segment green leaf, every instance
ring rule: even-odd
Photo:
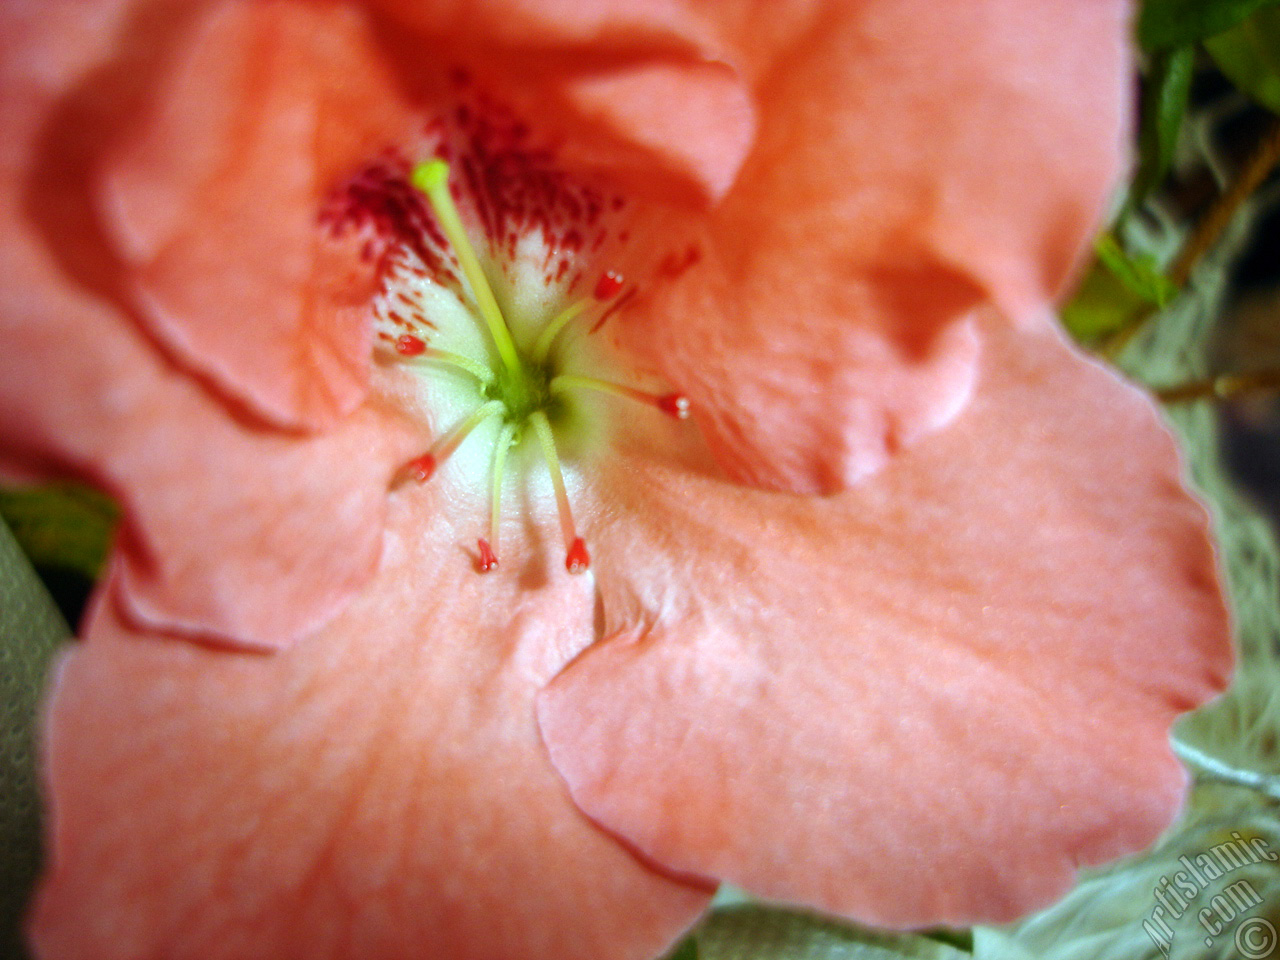
[[[1137,32],[1141,47],[1150,52],[1199,42],[1231,28],[1255,11],[1276,4],[1279,0],[1145,0],[1139,16]]]
[[[51,485],[0,490],[0,515],[9,526],[21,547],[34,565],[77,571],[92,580],[100,575],[108,551],[118,517],[118,509],[108,497],[90,488],[73,484]]]
[[[699,960],[699,956],[696,938],[691,935],[674,949],[664,960]]]
[[[39,836],[35,742],[37,703],[51,657],[58,643],[69,635],[69,630],[5,524],[0,521],[0,957],[23,957],[19,924],[39,865]]]
[[[1124,327],[1146,307],[1147,302],[1124,285],[1101,261],[1095,260],[1078,286],[1072,298],[1061,310],[1062,322],[1074,338],[1081,343],[1095,342]]]
[[[1096,258],[1072,297],[1062,310],[1062,322],[1077,340],[1084,343],[1095,342],[1124,327],[1148,309],[1162,307],[1173,299],[1176,290],[1159,269],[1154,258],[1147,256],[1133,257],[1125,253],[1112,235],[1106,234],[1095,243]]]
[[[1176,290],[1171,281],[1163,274],[1154,258],[1146,255],[1131,256],[1125,252],[1112,234],[1104,234],[1095,243],[1095,251],[1100,261],[1134,294],[1146,302],[1161,308],[1172,300]]]
[[[1260,104],[1280,114],[1280,8],[1269,8],[1258,12],[1234,28],[1206,42],[1206,47],[1220,69],[1238,87]]]
[[[1156,892],[1164,892],[1187,862],[1209,855],[1223,843],[1232,844],[1237,833],[1245,843],[1260,838],[1268,849],[1280,850],[1280,826],[1275,806],[1261,806],[1249,791],[1198,785],[1184,817],[1155,848],[1110,868],[1089,874],[1064,900],[1004,931],[981,928],[975,930],[975,960],[1237,960],[1243,955],[1233,950],[1234,936],[1245,917],[1226,925],[1207,942],[1199,915],[1234,882],[1245,881],[1261,900],[1260,909],[1276,903],[1280,892],[1280,870],[1264,859],[1218,876],[1196,881],[1194,889],[1180,887],[1187,909],[1175,913],[1162,906]]]
[[[969,953],[926,936],[870,930],[796,911],[754,904],[736,904],[715,909],[695,932],[701,960],[972,960]]]
[[[1192,76],[1194,72],[1195,50],[1190,44],[1156,52],[1151,56],[1144,87],[1139,138],[1139,163],[1126,205],[1131,207],[1142,201],[1165,178],[1171,166],[1188,103]]]

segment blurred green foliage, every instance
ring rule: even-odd
[[[1255,11],[1275,5],[1279,0],[1146,0],[1142,3],[1137,26],[1137,38],[1142,49],[1151,52],[1197,43],[1231,28]]]
[[[118,509],[109,497],[89,487],[66,483],[0,489],[0,517],[7,523],[20,546],[36,567],[69,570],[95,580],[103,569],[119,514]]]
[[[1250,95],[1255,101],[1276,113],[1280,113],[1280,7],[1269,7],[1259,11],[1231,29],[1207,40],[1205,45],[1218,67],[1237,87]]]
[[[1171,281],[1165,276],[1155,258],[1149,255],[1130,256],[1121,247],[1114,235],[1109,233],[1101,236],[1095,243],[1095,258],[1072,298],[1062,309],[1063,323],[1076,339],[1084,343],[1095,343],[1123,328],[1147,311],[1164,307],[1177,292]]]

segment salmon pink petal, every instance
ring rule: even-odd
[[[294,3],[252,4],[221,2],[173,29],[142,104],[129,115],[110,119],[125,130],[105,156],[102,207],[116,252],[130,269],[130,289],[157,338],[182,362],[273,423],[290,427],[321,428],[360,402],[368,373],[368,300],[376,282],[374,260],[316,227],[320,202],[338,179],[389,147],[415,143],[424,117],[450,100],[423,76],[448,65],[434,56],[424,68],[422,50],[459,49],[459,37],[433,35],[439,15],[415,24],[421,35],[393,44],[353,8],[325,9]],[[750,145],[754,119],[748,96],[732,69],[694,57],[687,16],[653,11],[616,18],[639,29],[638,20],[682,61],[617,69],[583,80],[577,56],[563,58],[571,68],[521,65],[509,86],[533,97],[541,134],[568,138],[567,160],[608,167],[619,182],[654,182],[718,197],[730,186]],[[519,47],[530,57],[553,38],[526,34]],[[479,58],[498,84],[511,66]],[[684,103],[680,112],[654,108],[659,99]],[[406,83],[416,90],[413,111],[400,87]],[[67,135],[86,136],[81,125]]]
[[[147,95],[133,116],[113,120],[125,129],[106,154],[101,179],[102,207],[117,253],[130,270],[131,290],[153,332],[175,357],[275,424],[293,427],[323,427],[360,403],[368,376],[370,330],[366,306],[375,286],[374,265],[317,227],[321,201],[338,178],[410,131],[407,114],[363,17],[353,8],[319,8],[298,4],[221,2],[195,14],[165,38]]]
[[[683,175],[685,180],[698,186],[705,199],[718,200],[730,189],[754,139],[756,114],[747,90],[735,72],[722,63],[700,63],[682,66],[644,64],[570,82],[566,86],[568,97],[584,120],[599,122],[610,134],[642,149],[643,167],[635,170],[613,169],[615,177],[640,184],[659,170]]]
[[[423,33],[458,36],[461,46],[486,42],[499,48],[522,49],[608,48],[671,52],[704,49],[713,42],[715,27],[707,15],[685,0],[595,0],[587,5],[577,0],[469,0],[423,3],[418,0],[375,0],[376,5]]]
[[[130,611],[149,623],[257,647],[284,642],[323,623],[374,571],[381,546],[381,529],[389,480],[418,439],[391,414],[372,404],[323,436],[312,438],[258,429],[228,417],[224,406],[184,374],[169,368],[127,323],[74,288],[57,284],[32,244],[23,249],[9,234],[2,253],[13,285],[6,289],[0,309],[0,333],[9,348],[0,355],[0,427],[8,470],[29,476],[72,472],[102,485],[120,499],[125,513],[121,574]]]
[[[7,280],[0,297],[0,427],[6,472],[32,477],[71,472],[101,484],[120,499],[125,513],[122,572],[129,609],[148,622],[250,645],[275,645],[320,625],[371,575],[377,563],[388,479],[411,448],[413,434],[375,402],[326,435],[314,438],[262,430],[229,416],[226,407],[185,374],[165,363],[144,337],[105,300],[68,281],[12,193],[22,179],[14,175],[0,185],[0,254]]]
[[[373,573],[380,548],[387,479],[410,448],[408,432],[376,402],[321,439],[269,432],[229,415],[226,406],[158,357],[152,345],[124,315],[111,258],[94,239],[72,184],[86,161],[84,147],[45,134],[77,123],[85,104],[52,111],[48,103],[79,76],[97,75],[117,33],[149,39],[165,22],[145,24],[112,20],[123,12],[111,4],[4,5],[2,117],[8,135],[0,144],[0,250],[6,281],[0,293],[0,425],[6,473],[28,477],[70,472],[100,483],[121,499],[125,514],[121,567],[127,605],[136,619],[255,647],[282,643],[323,623]]]
[[[976,303],[991,300],[1016,321],[1031,321],[1060,290],[1093,230],[1121,161],[1129,88],[1126,3],[1060,1],[1032,4],[995,0],[951,4],[923,0],[873,0],[863,3],[813,4],[807,18],[784,10],[771,19],[766,43],[724,4],[724,45],[745,52],[725,59],[743,69],[759,107],[759,135],[734,187],[701,230],[687,238],[655,282],[651,307],[623,325],[626,343],[687,392],[717,454],[736,480],[796,492],[833,492],[884,465],[897,451],[949,422],[969,397],[976,353],[965,315]]]
[[[702,207],[721,198],[731,186],[753,142],[755,114],[752,95],[733,60],[737,54],[722,42],[717,8],[703,9],[680,0],[602,0],[588,4],[541,0],[476,0],[463,4],[381,0],[379,6],[417,32],[424,43],[452,50],[487,81],[501,88],[504,100],[535,121],[543,138],[558,142],[562,162],[607,170],[614,182],[647,197],[673,198]]]
[[[975,302],[974,288],[958,275],[923,263],[883,268],[870,277],[853,274],[838,251],[811,249],[809,262],[784,278],[755,257],[770,258],[774,238],[762,238],[756,253],[747,250],[753,239],[744,236],[740,242],[694,242],[659,265],[652,311],[620,312],[617,340],[627,352],[643,357],[671,383],[679,384],[722,467],[738,483],[805,494],[830,494],[882,468],[897,452],[951,422],[970,399],[981,344],[963,313]],[[663,289],[666,278],[689,269],[690,282]],[[707,260],[714,262],[696,274],[689,266]],[[834,219],[827,228],[841,229]]]
[[[327,957],[336,960],[489,960],[647,960],[662,953],[704,909],[709,894],[658,875],[597,829],[573,805],[539,743],[533,712],[533,693],[592,636],[590,585],[507,553],[505,570],[479,578],[463,563],[452,531],[431,524],[437,509],[401,501],[382,576],[326,630],[272,657],[216,651],[131,631],[102,603],[83,646],[67,656],[58,670],[48,715],[47,777],[53,793],[52,860],[30,927],[38,953],[63,960],[232,960]]]
[[[1183,490],[1173,442],[1142,395],[1073,353],[1047,327],[1038,333],[991,329],[981,386],[964,417],[849,492],[820,500],[743,490],[672,467],[625,463],[608,479],[612,521],[592,533],[608,638],[582,655],[541,695],[538,718],[553,759],[584,811],[659,863],[682,872],[719,877],[763,896],[895,926],[1008,920],[1063,893],[1077,870],[1149,845],[1178,811],[1186,779],[1168,744],[1172,719],[1224,689],[1232,659],[1204,510]]]

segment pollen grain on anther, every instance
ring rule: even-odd
[[[498,567],[499,563],[498,557],[489,543],[485,538],[478,538],[478,549],[477,568],[479,572],[486,573],[490,572]]]
[[[593,292],[594,298],[599,301],[608,301],[617,295],[621,290],[625,282],[622,275],[612,270],[601,273]]]
[[[425,352],[427,348],[425,342],[421,339],[410,334],[406,334],[399,337],[395,343],[395,349],[401,355],[407,357],[419,356]]]
[[[656,405],[662,412],[674,418],[683,420],[689,417],[690,408],[689,399],[682,393],[669,393],[657,398]]]
[[[687,396],[679,392],[660,394],[601,379],[569,374],[562,374],[552,379],[548,388],[554,393],[560,393],[568,390],[583,389],[609,394],[638,402],[657,409],[667,415],[679,420],[688,419],[690,407]]]
[[[577,536],[567,552],[565,565],[568,572],[572,574],[577,574],[586,571],[590,564],[590,557],[583,538]]]
[[[401,478],[406,481],[412,480],[420,484],[426,482],[434,475],[439,463],[429,451],[407,462],[401,469]]]

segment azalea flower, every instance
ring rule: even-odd
[[[1050,315],[1116,171],[1125,116],[1124,8],[1120,3],[609,3],[153,4],[49,1],[3,6],[3,462],[12,476],[74,472],[121,499],[126,524],[77,648],[59,662],[49,698],[45,753],[52,849],[30,929],[40,957],[652,958],[694,924],[721,879],[764,897],[895,927],[1008,919],[1060,896],[1078,869],[1146,846],[1174,817],[1186,784],[1166,740],[1173,718],[1223,689],[1231,654],[1204,513],[1181,486],[1176,451],[1146,398],[1066,345]]]

